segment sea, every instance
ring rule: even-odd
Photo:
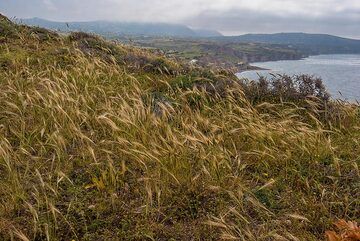
[[[313,56],[299,60],[293,60],[279,61],[252,63],[251,65],[263,68],[268,70],[255,70],[242,72],[237,74],[238,78],[246,78],[252,80],[257,80],[260,76],[264,76],[270,78],[270,73],[277,74],[286,74],[291,76],[301,74],[307,74],[322,78],[323,81],[328,91],[334,99],[340,99],[353,102],[354,101],[360,101],[360,55],[345,54],[347,55],[339,54],[335,55],[323,55]]]

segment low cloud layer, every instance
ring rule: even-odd
[[[301,32],[309,32],[326,33],[349,37],[360,38],[360,0],[354,0],[264,0],[166,0],[79,0],[0,0],[0,11],[11,17],[25,18],[38,17],[61,21],[113,20],[120,21],[181,23],[194,27],[218,30],[226,34],[234,35],[245,33]]]
[[[264,33],[289,32],[327,33],[336,35],[360,38],[360,10],[356,11],[350,10],[344,10],[336,14],[315,16],[307,15],[302,13],[287,15],[283,15],[266,11],[245,10],[239,9],[235,9],[226,12],[212,11],[203,12],[197,16],[188,19],[186,22],[195,27],[203,27],[210,26],[228,35],[234,35],[248,33]]]

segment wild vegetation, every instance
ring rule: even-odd
[[[96,36],[80,33],[63,36],[41,29],[15,25],[1,15],[0,27],[0,240],[257,240],[325,240],[325,230],[333,230],[332,223],[340,219],[359,221],[360,213],[359,200],[360,110],[358,105],[329,99],[319,80],[304,76],[295,78],[283,77],[259,84],[238,81],[231,73],[186,66],[146,51],[131,47],[109,43]],[[290,96],[281,88],[284,82],[292,92]]]

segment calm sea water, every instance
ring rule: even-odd
[[[253,63],[252,65],[271,70],[270,71],[266,70],[247,71],[238,74],[238,77],[256,80],[261,76],[269,76],[269,73],[275,73],[292,75],[301,74],[308,74],[323,78],[323,81],[333,98],[339,98],[352,101],[356,100],[360,101],[360,55],[321,55],[317,56],[312,56],[308,58],[300,60],[280,61],[257,63]]]

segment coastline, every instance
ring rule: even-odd
[[[242,73],[248,71],[263,70],[271,70],[269,69],[268,69],[260,67],[253,65],[248,64],[245,68],[238,68],[238,69],[236,73]]]
[[[269,76],[267,71],[275,73],[283,73],[291,76],[293,75],[306,74],[318,77],[322,79],[329,92],[334,99],[350,100],[352,102],[355,100],[360,100],[360,96],[357,90],[359,87],[359,71],[358,67],[360,63],[360,55],[356,54],[328,54],[324,55],[312,55],[302,60],[294,61],[290,60],[272,61],[268,63],[260,64],[262,63],[252,63],[256,66],[258,64],[263,67],[268,69],[264,71],[259,71],[265,69],[261,68],[254,68],[255,71],[246,73],[247,68],[240,69],[237,74],[239,76],[245,76],[249,78],[256,78],[258,69],[260,75]]]

